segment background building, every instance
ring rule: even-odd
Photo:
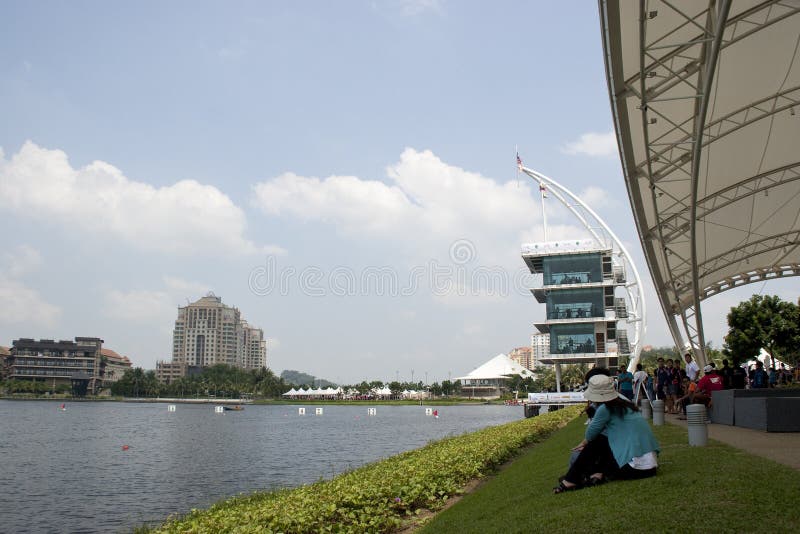
[[[262,330],[252,326],[242,319],[240,312],[237,308],[225,305],[219,297],[211,293],[179,309],[173,333],[173,353],[171,362],[157,362],[156,375],[161,382],[168,383],[175,379],[189,374],[192,369],[200,369],[218,364],[225,364],[245,369],[256,369],[266,367],[266,344]]]
[[[241,330],[242,338],[240,350],[241,350],[240,366],[245,369],[256,369],[266,367],[266,341],[264,338],[263,330],[249,325],[246,321],[241,320]]]
[[[95,394],[101,389],[118,380],[131,365],[130,360],[109,349],[102,348],[103,339],[92,337],[76,337],[74,341],[45,339],[36,340],[29,338],[22,338],[13,341],[9,356],[6,357],[6,370],[8,378],[14,380],[32,380],[46,382],[54,388],[64,384],[70,385],[74,392]]]
[[[513,349],[509,352],[508,356],[511,360],[516,362],[527,369],[532,370],[534,362],[532,356],[532,351],[531,347],[518,347]]]
[[[547,359],[550,353],[550,337],[549,333],[534,333],[531,337],[531,343],[533,366],[529,368],[534,370],[534,367],[544,365],[543,360]]]

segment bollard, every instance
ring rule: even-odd
[[[524,405],[524,414],[526,418],[534,417],[535,416],[539,415],[539,406],[538,406],[531,404],[528,404]]]
[[[691,404],[686,407],[687,411],[688,434],[689,446],[706,446],[708,439],[708,428],[706,424],[706,407],[702,404]]]
[[[640,400],[640,408],[642,416],[647,420],[651,419],[652,411],[650,401],[645,398]]]
[[[654,426],[659,426],[663,425],[665,421],[664,406],[664,401],[659,399],[652,402],[653,422]]]

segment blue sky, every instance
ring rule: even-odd
[[[525,291],[475,287],[468,281],[478,267],[490,267],[512,279],[521,270],[520,243],[541,239],[541,210],[530,184],[515,177],[514,146],[527,164],[583,194],[628,245],[646,276],[614,144],[596,6],[590,2],[462,2],[396,0],[381,2],[6,2],[0,22],[0,193],[0,248],[0,292],[7,304],[0,314],[0,345],[20,337],[96,336],[146,369],[169,357],[176,307],[212,291],[265,331],[269,341],[268,365],[274,370],[297,369],[340,382],[429,376],[429,381],[464,374],[498,353],[529,343],[533,322],[545,312]],[[759,290],[792,296],[787,282],[721,295],[704,306],[707,336],[721,344],[727,308]],[[650,323],[645,343],[668,344],[670,340],[648,281]],[[547,206],[554,236],[571,237],[582,231],[557,206]],[[408,283],[436,266],[452,272],[451,288]],[[401,284],[394,290],[369,285],[369,273],[391,272]],[[288,279],[285,289],[267,287],[267,271]],[[346,280],[357,281],[355,289],[336,286]],[[465,260],[453,259],[458,249],[469,253]]]

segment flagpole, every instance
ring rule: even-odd
[[[517,165],[517,172],[516,176],[517,182],[518,189],[520,185],[519,178],[521,164],[519,163],[520,159],[519,158],[518,145],[515,145],[515,151],[517,159],[518,164]]]
[[[545,201],[544,203],[546,192],[543,182],[539,181],[539,187],[540,197],[542,209],[543,221],[544,241],[547,242],[548,240],[547,224],[547,220],[545,208]]]

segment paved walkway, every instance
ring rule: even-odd
[[[800,432],[779,433],[754,430],[740,427],[717,424],[708,424],[708,437],[748,452],[800,470]],[[669,423],[681,426],[687,427],[687,421],[678,419],[676,415],[665,415],[665,420]]]

